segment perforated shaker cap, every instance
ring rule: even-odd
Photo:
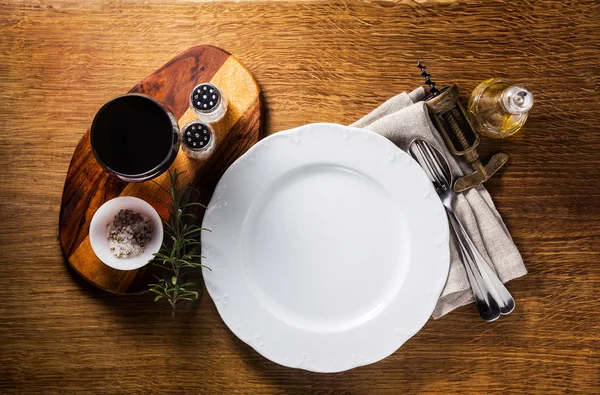
[[[200,151],[207,148],[211,142],[212,136],[212,129],[210,126],[198,121],[193,121],[186,125],[183,131],[182,135],[182,140],[185,146],[191,150],[196,151]]]
[[[190,102],[196,111],[204,112],[208,113],[214,111],[217,107],[221,100],[221,93],[217,87],[209,83],[202,83],[194,88],[190,96]]]

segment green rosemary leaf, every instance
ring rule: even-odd
[[[159,258],[164,261],[164,260],[168,260],[171,258],[162,253],[158,252],[159,253],[154,253],[153,255],[158,258]]]
[[[197,202],[190,202],[180,206],[183,208],[187,208],[191,206],[198,206],[202,208],[206,209],[206,206],[204,204]]]
[[[187,182],[183,184],[177,191],[180,195],[182,195],[188,191],[189,186],[189,182]]]
[[[193,235],[195,233],[201,232],[201,229],[192,229],[185,231],[185,228],[184,231],[181,235],[182,236],[186,236]]]
[[[160,203],[164,205],[165,207],[169,208],[172,206],[163,200],[155,196],[151,196],[155,199]]]
[[[163,226],[173,233],[174,233],[174,230],[168,221],[163,221]]]
[[[181,265],[182,268],[196,268],[195,264],[186,262],[182,262]]]
[[[150,180],[161,189],[170,195],[171,195],[170,191],[165,188],[154,180]],[[172,177],[171,180],[172,182]]]

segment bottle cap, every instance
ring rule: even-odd
[[[512,85],[505,90],[502,94],[501,98],[503,106],[509,113],[514,114],[524,114],[530,111],[533,105],[533,95],[528,89],[523,86],[519,85]]]

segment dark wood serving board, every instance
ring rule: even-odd
[[[259,140],[261,128],[261,108],[260,89],[250,72],[231,54],[215,46],[200,45],[183,52],[136,85],[130,92],[146,94],[159,100],[168,107],[178,120],[180,128],[196,117],[188,107],[189,94],[195,85],[208,81],[220,87],[228,98],[228,110],[225,118],[215,125],[217,148],[207,160],[191,160],[181,150],[171,168],[186,172],[179,178],[183,182],[188,181],[200,191],[202,203],[208,203],[217,182],[227,168],[241,155]],[[107,291],[118,294],[137,294],[145,292],[152,277],[153,267],[149,265],[137,270],[119,271],[104,264],[96,257],[89,242],[88,233],[90,222],[97,209],[105,202],[118,196],[135,196],[149,202],[165,220],[168,210],[152,196],[169,201],[169,197],[151,181],[140,183],[127,183],[105,173],[92,154],[88,130],[77,145],[68,170],[62,197],[59,225],[59,235],[61,247],[69,265],[87,281]],[[161,185],[169,186],[168,172],[154,179]]]

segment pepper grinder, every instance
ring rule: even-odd
[[[429,93],[424,99],[431,119],[452,154],[457,157],[462,157],[473,168],[474,172],[456,179],[453,188],[455,192],[462,192],[486,181],[502,167],[508,160],[508,155],[504,153],[496,153],[486,165],[482,164],[476,149],[480,141],[478,134],[473,129],[459,100],[458,88],[453,84],[438,90],[431,79],[431,75],[426,72],[426,67],[418,60],[417,65],[429,88]]]

